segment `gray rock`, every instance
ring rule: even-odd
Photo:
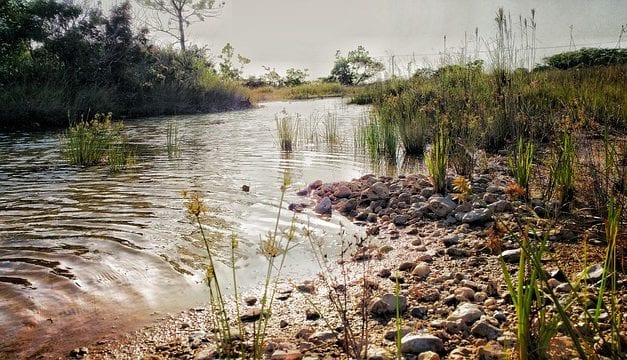
[[[447,247],[449,247],[455,245],[459,243],[459,236],[457,235],[448,235],[450,236],[446,236],[443,240],[444,245]]]
[[[325,197],[315,206],[314,211],[319,214],[331,214],[332,212],[332,202],[330,198],[329,197]]]
[[[501,256],[505,262],[510,263],[518,263],[520,259],[521,251],[520,247],[517,249],[502,251]]]
[[[415,307],[410,310],[410,315],[413,317],[420,319],[426,319],[426,318],[428,314],[428,308],[425,306],[417,306],[419,307]]]
[[[510,201],[506,200],[499,200],[487,206],[490,209],[494,212],[499,213],[512,210],[512,205]]]
[[[481,310],[478,305],[470,303],[463,303],[458,306],[452,314],[448,316],[447,320],[452,321],[456,321],[460,320],[469,325],[480,319],[483,314]]]
[[[348,214],[357,209],[358,204],[358,200],[354,198],[346,200],[345,200],[337,204],[337,210],[344,214]],[[363,220],[366,218],[362,219]]]
[[[440,356],[436,353],[431,351],[421,353],[418,357],[418,360],[440,360]]]
[[[489,340],[494,340],[501,336],[502,332],[500,329],[492,325],[488,322],[484,320],[479,320],[472,326],[471,330],[471,334],[476,337],[485,338]]]
[[[464,214],[461,221],[464,223],[483,223],[489,221],[492,217],[492,211],[488,208],[483,208],[481,209],[475,209],[471,211]]]
[[[431,351],[432,352],[443,352],[444,348],[443,343],[441,339],[435,336],[429,334],[425,334],[417,335],[408,334],[401,339],[401,352],[405,354],[413,354],[418,355],[418,354]]]
[[[506,358],[505,352],[503,351],[503,347],[497,343],[492,342],[481,346],[478,350],[477,354],[479,360],[500,360]]]
[[[394,294],[389,293],[384,295],[380,298],[376,299],[370,304],[369,309],[370,313],[375,316],[381,316],[392,315],[396,314],[396,304],[397,300]],[[407,308],[407,298],[399,294],[398,301],[399,310],[401,314],[405,312]]]
[[[240,316],[240,320],[243,322],[253,322],[259,320],[261,316],[261,310],[258,308],[253,308],[248,311]]]
[[[369,200],[380,200],[389,198],[390,192],[388,186],[381,182],[376,182],[371,186],[367,189],[362,192],[362,196]]]
[[[579,274],[579,277],[583,277],[585,278],[587,282],[592,284],[597,282],[602,279],[603,273],[603,265],[601,264],[596,264],[589,266],[585,271]]]
[[[388,331],[384,334],[384,339],[388,340],[389,341],[396,341],[397,335],[397,329],[393,329]],[[408,334],[412,331],[412,328],[406,326],[402,326],[400,330],[400,336],[401,338]]]
[[[435,190],[431,187],[426,187],[421,190],[420,195],[421,196],[424,198],[428,198],[432,196],[434,191]]]
[[[449,214],[455,209],[457,205],[450,198],[446,197],[430,197],[428,204],[429,208],[435,215],[439,217],[444,218]]]
[[[320,344],[328,342],[336,339],[337,337],[336,333],[332,331],[319,331],[314,333],[309,337],[308,341],[312,342],[315,344]]]
[[[394,217],[393,221],[396,226],[403,226],[407,225],[408,221],[408,217],[405,215],[398,215]]]
[[[310,308],[305,311],[306,319],[306,320],[310,320],[313,321],[317,320],[321,317],[319,312],[312,308]]]

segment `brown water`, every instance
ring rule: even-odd
[[[202,269],[205,263],[203,243],[185,211],[180,191],[186,189],[202,191],[210,209],[205,226],[218,254],[225,256],[228,236],[234,231],[240,238],[238,264],[243,290],[257,288],[265,271],[265,259],[257,252],[259,239],[272,229],[276,217],[283,174],[287,171],[294,182],[287,195],[288,203],[307,200],[294,195],[296,190],[317,179],[328,181],[350,179],[371,172],[378,172],[362,153],[353,149],[353,129],[368,109],[364,107],[345,105],[342,100],[329,99],[303,102],[269,103],[257,109],[229,113],[126,121],[125,128],[137,150],[135,166],[114,175],[105,166],[82,169],[69,166],[59,157],[58,133],[0,135],[0,335],[0,358],[52,357],[111,333],[127,330],[150,321],[158,313],[176,311],[205,303],[207,298]],[[311,128],[310,123],[319,123],[318,132],[323,133],[321,120],[329,110],[337,116],[342,142],[332,146],[325,143],[301,143],[292,154],[280,152],[276,144],[275,115],[284,109],[291,114],[300,114],[303,128]],[[317,270],[308,245],[303,243],[291,251],[285,274],[296,279],[310,277]],[[329,234],[327,241],[330,249],[336,247],[340,221],[355,231],[344,218],[321,219],[310,212],[299,215],[299,220]],[[168,123],[175,120],[180,139],[180,155],[169,158],[165,145]],[[290,214],[284,210],[281,225],[289,224]],[[242,192],[242,185],[250,185],[250,193]],[[225,274],[228,269],[224,264],[219,270]]]

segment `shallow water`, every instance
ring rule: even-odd
[[[274,227],[284,173],[288,173],[293,183],[287,192],[280,227],[288,227],[291,215],[286,209],[288,203],[310,201],[295,195],[296,191],[318,178],[326,182],[355,178],[370,172],[393,174],[397,167],[380,167],[354,148],[353,129],[368,110],[364,107],[347,105],[339,98],[313,101],[267,103],[257,109],[220,114],[169,117],[125,122],[125,128],[136,150],[136,160],[132,168],[113,175],[106,167],[78,168],[67,165],[59,156],[58,133],[0,135],[0,333],[0,357],[50,357],[58,351],[80,345],[111,333],[135,327],[164,312],[180,310],[206,302],[207,295],[203,277],[205,262],[204,246],[197,229],[186,214],[180,192],[184,189],[202,191],[209,210],[203,224],[219,258],[227,257],[230,233],[237,234],[240,242],[237,254],[241,289],[253,292],[265,274],[266,260],[258,251],[259,240]],[[309,132],[318,123],[317,133],[323,134],[323,122],[328,111],[337,116],[342,142],[329,145],[321,138],[301,141],[292,153],[281,152],[277,147],[275,115],[284,109],[290,114],[300,114],[302,128]],[[325,220],[306,210],[297,220],[327,234],[325,243],[331,253],[337,246],[341,221],[349,234],[359,230],[338,215]],[[285,274],[297,280],[309,277],[317,271],[308,243],[302,243],[290,252]],[[167,156],[166,141],[168,123],[176,122],[181,150],[176,156]],[[221,275],[230,271],[224,263],[219,269]],[[250,192],[242,192],[242,185],[250,185]]]

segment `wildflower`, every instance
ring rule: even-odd
[[[472,193],[472,187],[469,181],[465,178],[460,176],[455,178],[453,182],[453,190],[458,193],[453,195],[453,198],[460,201],[465,201],[467,197],[469,197]]]

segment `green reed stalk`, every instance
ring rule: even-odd
[[[295,147],[299,132],[299,120],[298,116],[294,119],[285,112],[283,112],[281,116],[276,115],[275,119],[277,128],[279,145],[280,149],[287,152],[291,152]]]
[[[170,158],[176,155],[180,150],[179,140],[178,133],[178,128],[174,122],[169,122],[168,124],[166,138],[166,145],[168,156]]]
[[[450,140],[447,133],[441,127],[434,140],[428,153],[425,157],[425,163],[427,167],[433,183],[435,192],[444,195],[446,192],[446,173],[448,164],[450,149]]]
[[[532,142],[528,142],[525,144],[522,138],[519,138],[516,149],[513,156],[508,156],[508,163],[516,182],[526,190],[527,199],[529,196],[529,183],[531,175],[532,166],[534,154],[534,146]]]
[[[555,177],[557,186],[561,189],[561,202],[563,206],[569,203],[574,198],[575,186],[575,149],[573,137],[571,134],[565,132],[562,137],[562,141],[560,147],[560,156],[559,154],[558,162],[555,167]]]

